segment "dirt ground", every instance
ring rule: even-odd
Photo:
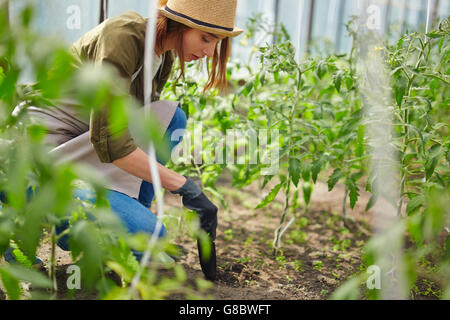
[[[275,299],[324,299],[331,294],[341,281],[359,269],[361,247],[370,235],[365,219],[367,215],[362,213],[368,200],[363,198],[361,205],[356,208],[348,220],[349,232],[344,228],[340,210],[344,193],[343,187],[328,193],[326,184],[321,184],[313,193],[310,209],[305,213],[302,207],[297,209],[296,218],[283,235],[281,249],[276,257],[272,255],[272,245],[275,230],[279,224],[283,207],[284,195],[280,192],[274,202],[266,207],[255,211],[254,208],[274,186],[270,184],[262,191],[256,183],[241,189],[233,189],[229,181],[222,181],[219,190],[224,196],[229,206],[228,210],[221,210],[216,242],[217,252],[218,279],[209,293],[214,299],[248,299],[252,300]],[[189,274],[200,277],[201,272],[195,243],[179,241],[180,245],[188,251],[183,265]],[[342,243],[344,239],[349,239],[346,250],[332,249],[337,244]],[[166,201],[175,207],[180,199],[170,197]],[[290,220],[292,213],[285,221]]]
[[[219,208],[219,223],[216,242],[217,254],[218,278],[203,296],[210,299],[221,300],[307,300],[328,299],[337,287],[360,269],[362,248],[371,235],[370,221],[371,213],[364,210],[371,195],[361,191],[359,200],[353,210],[347,205],[347,222],[345,228],[342,217],[342,204],[344,193],[344,186],[338,184],[330,193],[325,183],[316,184],[309,207],[306,212],[302,205],[296,210],[295,219],[283,235],[281,249],[276,257],[272,255],[272,244],[275,230],[279,223],[283,206],[284,195],[280,192],[273,203],[264,208],[257,210],[253,209],[266,195],[274,184],[270,184],[261,190],[257,182],[249,186],[239,189],[231,187],[231,181],[221,180],[219,184],[219,191],[228,202],[228,209]],[[176,237],[175,242],[186,254],[177,262],[183,266],[188,276],[188,282],[195,284],[195,278],[202,278],[202,274],[198,261],[196,242],[186,235]],[[57,275],[60,299],[67,298],[67,293],[64,289],[68,275],[66,271],[72,260],[70,254],[57,248]],[[169,213],[183,210],[179,196],[165,193],[165,209]],[[50,255],[50,246],[48,242],[43,241],[37,255],[47,263]],[[77,290],[72,298],[77,299],[97,299],[97,295]],[[171,295],[169,299],[186,299],[184,295]],[[113,280],[120,283],[118,277],[112,276]],[[290,214],[287,221],[294,215]]]

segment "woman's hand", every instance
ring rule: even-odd
[[[197,185],[189,178],[179,174],[167,168],[159,163],[157,165],[162,187],[172,192],[172,193],[181,195],[183,204],[187,208],[193,210],[198,214],[200,221],[200,226],[209,236],[211,247],[211,254],[205,258],[199,240],[198,243],[199,257],[202,270],[208,280],[215,280],[216,276],[216,258],[215,245],[214,241],[216,236],[217,220],[217,214],[218,208],[208,199]],[[152,183],[149,161],[149,157],[142,149],[138,148],[126,156],[112,162],[116,166],[137,177]]]
[[[198,249],[201,268],[207,279],[212,280],[216,280],[216,253],[215,246],[216,230],[218,222],[217,215],[218,208],[212,203],[195,183],[188,177],[186,177],[186,182],[180,189],[171,192],[173,193],[181,195],[183,204],[186,208],[193,210],[198,214],[200,221],[200,227],[208,234],[210,242],[210,248],[211,250],[209,256],[205,256],[201,244],[200,240],[197,241],[198,245]]]

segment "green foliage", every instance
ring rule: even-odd
[[[448,114],[444,105],[448,105],[449,94],[448,87],[448,49],[448,37],[450,32],[448,19],[444,19],[439,25],[437,29],[426,35],[418,33],[412,33],[402,36],[396,45],[386,47],[386,54],[391,68],[394,81],[394,92],[396,96],[401,94],[402,98],[397,100],[398,108],[394,109],[397,122],[397,140],[393,142],[401,157],[402,173],[401,180],[401,197],[408,196],[409,200],[406,214],[410,214],[424,205],[424,195],[434,188],[445,189],[448,184],[448,169],[446,156],[449,152],[448,135]],[[401,89],[397,89],[396,83],[401,83]]]
[[[271,189],[255,209],[270,206],[277,196],[284,199],[284,206],[276,232],[274,247],[276,254],[286,219],[291,214],[301,229],[310,222],[304,217],[297,216],[300,201],[305,209],[310,205],[315,184],[324,178],[330,192],[340,183],[345,186],[344,211],[347,200],[354,209],[362,189],[373,193],[365,210],[370,210],[380,198],[372,186],[378,177],[371,171],[364,103],[358,85],[361,80],[356,70],[357,32],[354,19],[346,26],[354,41],[350,54],[307,57],[299,61],[285,29],[281,26],[272,26],[257,16],[251,18],[241,42],[252,47],[248,63],[234,61],[229,64],[226,75],[231,89],[226,93],[201,91],[207,79],[189,64],[183,81],[169,81],[163,93],[164,98],[179,101],[189,118],[186,142],[193,138],[194,144],[183,145],[183,163],[168,163],[180,173],[198,176],[204,190],[226,207],[225,199],[217,190],[216,183],[226,169],[232,174],[232,187],[240,188],[257,181],[262,189],[273,183]],[[27,5],[13,25],[3,24],[6,20],[0,9],[0,176],[0,190],[7,192],[7,202],[0,208],[0,255],[13,243],[27,255],[17,254],[20,265],[0,265],[0,279],[10,299],[19,299],[24,296],[19,282],[26,281],[38,288],[51,288],[54,297],[55,260],[51,258],[48,279],[29,268],[44,232],[64,221],[70,221],[70,242],[73,260],[82,270],[83,286],[95,290],[103,299],[163,299],[172,293],[185,293],[188,298],[200,297],[187,284],[186,273],[179,265],[174,268],[175,278],[161,278],[152,266],[139,266],[131,250],[146,251],[149,240],[147,235],[129,236],[110,212],[101,181],[88,169],[72,164],[56,165],[44,144],[46,129],[28,122],[27,111],[29,106],[49,107],[57,104],[59,98],[68,96],[76,101],[82,114],[89,116],[91,110],[110,109],[111,131],[120,131],[130,122],[134,122],[136,139],[143,145],[152,139],[158,150],[164,154],[164,148],[155,123],[145,119],[120,82],[112,68],[96,69],[88,65],[75,69],[73,57],[61,44],[35,33],[30,27],[34,10]],[[372,238],[365,248],[365,265],[373,264],[379,251],[406,232],[414,244],[405,255],[406,273],[411,290],[417,277],[413,267],[429,252],[427,245],[439,243],[440,236],[450,224],[448,210],[450,145],[448,139],[449,65],[449,23],[447,19],[428,34],[406,33],[394,44],[380,48],[389,67],[392,86],[391,107],[394,113],[394,136],[392,144],[400,159],[402,202],[407,200],[406,215],[388,239]],[[358,299],[367,275],[363,272],[343,284],[331,297],[340,299]],[[444,298],[450,292],[449,271],[449,240],[448,235],[437,263],[442,267],[434,271],[439,277]],[[72,198],[72,191],[81,180],[96,192],[96,206]],[[259,150],[250,150],[246,139],[237,139],[231,147],[224,142],[231,129],[240,130],[247,137],[255,137]],[[34,83],[24,85],[20,80],[24,75],[23,58],[29,62]],[[304,231],[290,231],[289,240],[301,246],[308,236]],[[332,239],[335,250],[346,251],[351,239]],[[112,270],[122,278],[122,288],[111,282],[105,274]],[[159,243],[151,252],[153,257],[168,247],[166,243]],[[141,276],[134,292],[129,291],[129,286],[140,271]],[[196,284],[199,289],[206,290],[210,284],[199,279]],[[233,239],[232,228],[224,232],[226,239]],[[313,266],[320,272],[323,263],[317,260]],[[271,168],[270,159],[274,153],[277,166]],[[275,40],[273,45],[264,43],[270,35]],[[259,43],[255,39],[257,32],[265,36]],[[53,231],[51,239],[54,248],[57,238]],[[378,298],[377,293],[369,292],[368,298]],[[269,135],[265,137],[256,134],[265,130]],[[274,255],[284,265],[283,255]],[[195,131],[200,120],[202,132]],[[206,235],[199,233],[201,243]],[[195,154],[200,146],[203,154]]]
[[[345,205],[348,201],[351,209],[355,208],[362,190],[372,193],[365,211],[374,207],[381,196],[372,188],[378,178],[371,168],[367,127],[371,119],[366,116],[365,106],[359,86],[361,80],[357,69],[357,53],[360,48],[358,19],[352,19],[346,27],[353,40],[350,54],[307,57],[298,62],[293,46],[280,27],[271,26],[258,16],[250,20],[240,44],[252,47],[249,62],[233,62],[228,69],[228,77],[231,88],[227,94],[201,94],[191,78],[182,85],[172,86],[170,93],[182,97],[193,121],[202,121],[207,124],[207,130],[225,135],[227,129],[257,130],[279,130],[278,170],[266,176],[267,163],[229,163],[221,165],[203,164],[193,170],[182,166],[176,168],[197,173],[212,188],[223,170],[228,169],[233,177],[233,187],[240,188],[259,179],[261,188],[267,187],[269,181],[275,181],[267,194],[255,209],[270,206],[278,195],[284,197],[284,206],[279,225],[276,229],[275,250],[287,216],[296,212],[298,205],[298,194],[301,188],[305,209],[311,201],[313,187],[324,175],[330,192],[340,183],[345,186],[343,213],[345,219]],[[430,195],[445,192],[448,187],[449,150],[448,135],[448,63],[449,59],[448,24],[447,18],[437,28],[426,35],[419,33],[406,33],[394,44],[373,48],[383,53],[385,62],[390,69],[392,88],[391,107],[394,113],[394,122],[392,146],[400,157],[401,187],[399,191],[403,200],[407,201],[405,222],[410,236],[415,240],[418,250],[406,255],[407,265],[415,265],[423,240],[434,241],[446,224],[448,213],[436,208],[431,209]],[[365,281],[363,277],[352,280],[332,297],[359,298],[361,284]],[[254,36],[260,32],[276,37],[273,45],[256,41]],[[350,242],[346,240],[335,244],[336,250],[345,250]],[[219,145],[220,139],[203,142],[203,146]],[[401,204],[395,203],[400,212]],[[225,147],[219,151],[225,154]],[[444,276],[443,287],[447,283]],[[273,150],[268,148],[266,154]]]
[[[256,70],[249,67],[250,78],[242,87],[235,100],[239,102],[243,114],[248,116],[247,124],[255,128],[264,128],[280,131],[279,169],[278,174],[280,182],[261,203],[257,208],[268,205],[274,198],[279,186],[285,179],[287,168],[287,179],[282,187],[285,194],[285,207],[289,206],[302,178],[303,200],[306,206],[310,203],[313,187],[318,180],[319,173],[335,169],[328,180],[330,192],[338,182],[343,180],[349,187],[351,207],[354,206],[359,196],[357,182],[365,173],[365,153],[364,128],[361,124],[362,106],[355,84],[356,75],[352,67],[354,58],[334,55],[324,58],[307,58],[302,61],[297,61],[293,45],[288,39],[280,35],[275,45],[260,47],[259,65]],[[280,227],[285,220],[288,211],[284,209],[280,223]],[[261,175],[263,167],[253,171],[253,176]],[[247,184],[254,179],[248,178]]]
[[[283,185],[280,183],[275,186],[263,200],[254,208],[257,209],[261,208],[265,206],[273,201]]]
[[[448,232],[450,214],[447,203],[449,198],[448,133],[448,52],[449,22],[447,18],[439,23],[436,29],[427,34],[419,33],[406,33],[395,44],[376,49],[382,50],[387,64],[391,69],[393,92],[394,134],[392,146],[400,157],[400,203],[396,204],[398,209],[398,216],[402,215],[402,204],[407,198],[406,217],[401,217],[399,222],[391,227],[385,234],[373,236],[365,247],[364,264],[369,265],[388,262],[382,260],[382,253],[387,246],[401,252],[403,269],[398,275],[406,280],[409,292],[417,292],[418,268],[426,255],[433,254],[437,268],[428,270],[422,276],[437,280],[440,288],[449,288],[450,280],[447,274],[449,261],[443,247],[442,235]],[[360,295],[362,286],[367,277],[364,272],[342,285],[333,296],[338,299],[355,298]],[[382,298],[377,290],[364,290],[370,300]],[[406,228],[408,238],[414,243],[405,250],[401,248]],[[366,207],[366,211],[373,207],[379,196],[374,192]],[[371,184],[377,178],[369,172],[369,180],[365,190],[373,192]],[[359,191],[354,183],[347,183],[352,200],[352,190]],[[445,299],[445,294],[435,293],[436,297]],[[387,270],[393,266],[381,265],[383,269]],[[424,283],[431,283],[426,278]]]
[[[56,40],[36,33],[31,26],[34,16],[34,9],[31,2],[26,4],[18,16],[11,20],[11,24],[5,23],[4,8],[0,8],[0,114],[0,189],[2,196],[0,207],[0,256],[12,245],[21,248],[13,251],[18,264],[0,264],[0,279],[9,299],[21,299],[29,296],[22,289],[21,282],[31,283],[32,288],[31,297],[35,294],[42,298],[56,298],[59,290],[56,285],[56,267],[55,250],[57,239],[68,234],[73,263],[80,267],[82,289],[96,292],[100,298],[135,298],[154,299],[164,297],[174,291],[194,296],[193,290],[184,285],[186,278],[178,265],[175,278],[157,276],[155,265],[139,266],[131,250],[145,251],[149,242],[148,236],[141,237],[128,234],[116,216],[110,211],[102,178],[95,172],[79,164],[67,163],[58,165],[45,142],[47,129],[30,121],[27,110],[31,106],[47,108],[59,105],[61,99],[71,99],[80,114],[88,117],[92,111],[109,110],[111,132],[121,131],[130,121],[135,125],[133,135],[137,142],[147,146],[152,139],[162,158],[168,158],[167,148],[155,122],[144,117],[135,99],[131,98],[114,68],[106,66],[101,68],[85,63],[80,66],[67,48]],[[44,237],[50,240],[51,248],[50,258],[47,265],[48,277],[35,270],[31,266],[40,243]],[[72,192],[80,186],[95,192],[96,204],[75,199]],[[138,295],[131,295],[128,285],[139,270],[143,275],[138,282]],[[106,276],[112,270],[123,278],[124,287],[119,287]],[[71,228],[57,236],[54,227],[67,222]],[[168,246],[159,242],[152,250],[152,255],[156,256]],[[39,293],[33,291],[40,288],[50,289]],[[24,77],[30,78],[31,83],[24,83]]]

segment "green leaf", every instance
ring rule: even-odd
[[[252,90],[254,86],[254,82],[253,80],[248,82],[247,83],[242,91],[242,93],[246,98],[248,95]]]
[[[439,47],[438,45],[439,53],[440,55],[442,48],[442,47],[444,43],[445,38],[442,38],[439,42]]]
[[[313,163],[311,173],[312,171],[312,179],[315,184],[317,180],[317,177],[321,169],[322,164],[322,160],[320,159]]]
[[[421,130],[417,127],[411,124],[408,123],[404,124],[404,125],[410,128],[415,132],[416,132],[419,138],[420,138],[421,144],[420,146],[423,153],[425,143],[424,138],[424,137]]]
[[[304,182],[302,186],[303,193],[303,197],[306,205],[308,205],[310,201],[312,192],[313,190],[313,186],[312,184],[308,182]]]
[[[207,233],[201,229],[200,228],[198,235],[197,243],[199,248],[201,248],[201,255],[203,259],[207,259],[211,256],[212,248],[212,243],[211,245],[210,239]]]
[[[334,170],[334,171],[330,176],[328,180],[328,191],[331,191],[334,187],[338,181],[343,175],[341,170],[338,168]]]
[[[352,86],[353,88],[354,82],[353,78],[352,76],[348,76],[346,77],[345,78],[345,84],[347,88],[347,90],[351,90]]]
[[[205,187],[204,190],[210,192],[213,196],[219,200],[222,206],[226,209],[228,208],[228,207],[226,203],[225,199],[221,193],[220,193],[216,190],[210,187]]]
[[[360,292],[361,282],[359,278],[357,277],[353,277],[346,281],[336,289],[333,293],[331,297],[332,300],[356,300],[360,299]]]
[[[157,288],[162,291],[167,292],[174,291],[180,287],[180,283],[178,280],[174,279],[167,278],[163,278],[157,285]]]
[[[378,196],[374,194],[373,194],[369,200],[366,206],[365,211],[369,211],[375,204],[378,198]]]
[[[351,209],[353,209],[357,201],[359,195],[358,190],[359,190],[354,181],[352,181],[348,184],[349,190],[350,205]]]
[[[259,82],[262,83],[260,84],[264,86],[266,82],[266,74],[267,73],[264,72],[260,73],[259,78]]]
[[[340,92],[341,85],[343,76],[343,72],[341,71],[340,71],[335,75],[334,82],[335,86],[338,92]]]
[[[406,90],[406,84],[403,78],[399,78],[394,86],[394,95],[398,106],[401,107]]]
[[[406,213],[409,215],[414,212],[422,206],[425,202],[425,196],[421,195],[417,195],[409,201],[406,208]]]
[[[323,77],[326,73],[328,69],[326,63],[325,65],[322,61],[320,62],[319,63],[317,67],[317,74],[320,79],[324,78]]]
[[[426,34],[429,37],[434,39],[443,37],[443,33],[437,30],[434,30]]]
[[[12,251],[12,253],[16,261],[20,264],[27,267],[31,267],[33,264],[33,263],[20,249],[16,248]]]
[[[133,123],[133,126],[129,126],[130,133],[135,141],[141,148],[145,147],[148,153],[147,149],[150,144],[149,142],[152,141],[154,145],[155,150],[158,150],[158,160],[160,159],[166,161],[170,160],[170,153],[167,141],[164,137],[161,130],[161,125],[154,111],[147,112],[144,108],[139,108],[134,105],[129,107],[128,111],[129,123]]]
[[[304,181],[308,181],[310,180],[311,168],[311,164],[309,163],[307,163],[303,165],[301,170],[302,172],[302,178]]]
[[[265,175],[264,177],[264,181],[262,187],[263,189],[267,184],[267,183],[275,176],[273,175]]]
[[[258,90],[258,88],[260,84],[260,76],[258,75],[256,75],[254,79],[253,89],[256,90]]]
[[[129,287],[124,288],[118,287],[114,287],[113,289],[106,294],[103,298],[105,300],[129,300],[131,299]]]
[[[275,82],[278,83],[280,82],[279,72],[277,71],[276,70],[273,74]]]
[[[187,280],[187,276],[186,272],[183,267],[179,264],[176,264],[174,268],[175,274],[175,276],[178,281],[182,283],[186,281]]]
[[[423,242],[424,236],[422,230],[422,222],[421,215],[412,215],[408,220],[408,226],[407,224],[408,232],[415,243],[421,244]]]
[[[365,132],[365,128],[363,125],[359,125],[358,128],[358,132],[357,137],[358,135],[357,145],[355,151],[356,156],[360,157],[363,156],[364,152],[364,142]]]
[[[15,278],[8,272],[6,270],[0,269],[0,273],[1,281],[5,289],[9,299],[12,300],[17,300],[20,298],[21,292],[19,281]]]
[[[38,125],[30,125],[27,129],[28,133],[32,140],[37,142],[42,141],[45,136],[47,132],[47,130],[44,126]]]
[[[281,183],[277,185],[276,185],[263,200],[259,203],[255,209],[259,209],[267,205],[273,201],[281,188],[283,184]]]
[[[397,43],[397,50],[400,50],[403,44],[403,38],[400,38],[398,42]]]
[[[289,161],[289,173],[291,177],[292,181],[297,188],[298,184],[300,178],[301,168],[301,161],[295,158],[290,158]]]
[[[83,285],[89,289],[93,288],[100,275],[103,255],[102,252],[99,230],[91,223],[85,220],[79,220],[72,226],[71,235],[69,239],[69,247],[70,245],[73,261],[77,260],[77,264],[82,271],[82,279]]]
[[[51,288],[52,284],[51,280],[40,272],[34,269],[23,266],[19,264],[10,264],[4,268],[11,276],[21,281],[29,282],[36,288]]]
[[[425,163],[425,166],[426,180],[429,180],[430,178],[433,174],[437,164],[438,163],[439,155],[427,159]]]

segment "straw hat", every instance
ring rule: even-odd
[[[244,31],[234,26],[236,12],[237,0],[168,0],[165,6],[162,6],[158,9],[160,13],[168,18],[189,26],[189,27],[216,34],[221,36],[234,37],[242,33]],[[167,1],[160,1],[163,3]]]

